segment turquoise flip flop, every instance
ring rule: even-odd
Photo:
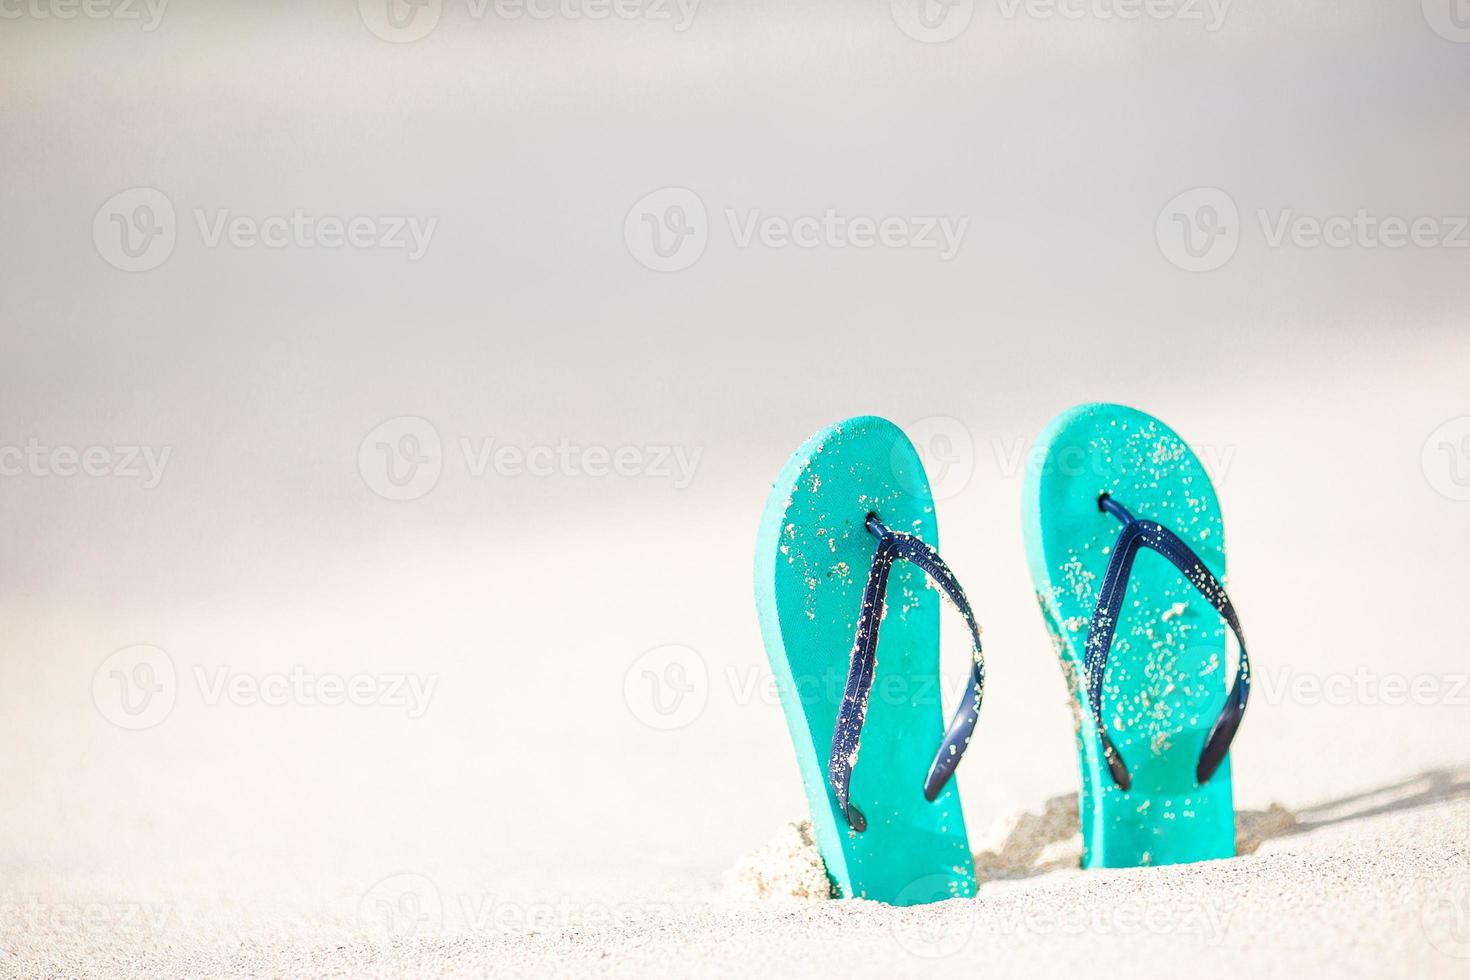
[[[1039,440],[1025,479],[1023,522],[1028,559],[1038,598],[1073,698],[1081,772],[1080,811],[1085,867],[1124,867],[1181,863],[1235,855],[1235,829],[1229,748],[1246,707],[1250,669],[1238,618],[1223,585],[1225,558],[1221,514],[1212,483],[1193,451],[1163,423],[1140,411],[1117,405],[1088,403],[1056,418]],[[1226,625],[1238,638],[1239,668],[1227,689]]]
[[[798,759],[820,852],[838,895],[910,906],[975,894],[975,875],[953,774],[974,729],[984,688],[979,631],[962,588],[932,547],[937,540],[936,519],[928,482],[916,450],[898,427],[881,418],[861,416],[824,429],[798,448],[773,485],[759,531],[755,566],[756,598],[762,633]],[[950,597],[969,624],[974,655],[970,684],[948,729],[944,726],[939,685],[939,595]]]

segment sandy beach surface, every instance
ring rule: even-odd
[[[922,975],[935,968],[1066,971],[1150,969],[1204,977],[1313,975],[1462,977],[1470,950],[1462,914],[1467,875],[1464,828],[1470,812],[1463,773],[1436,772],[1397,788],[1410,795],[1378,806],[1356,799],[1338,815],[1268,840],[1249,858],[1170,868],[1089,872],[1056,870],[1014,880],[988,881],[981,899],[899,910],[869,902],[731,904],[698,889],[662,891],[639,901],[636,887],[601,907],[565,899],[527,906],[535,925],[519,927],[507,913],[497,927],[443,928],[430,904],[416,935],[375,936],[347,914],[275,901],[248,912],[208,889],[184,906],[153,909],[160,915],[195,918],[141,937],[119,922],[119,936],[58,939],[42,930],[7,940],[16,975],[200,976],[683,976]],[[67,896],[106,903],[139,887],[105,890],[100,883]],[[427,884],[402,877],[374,887],[428,897]],[[479,912],[470,892],[460,897]]]

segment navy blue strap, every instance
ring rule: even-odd
[[[1193,550],[1171,531],[1156,522],[1138,519],[1106,494],[1099,499],[1099,509],[1116,516],[1124,525],[1114,544],[1112,556],[1101,585],[1086,644],[1084,665],[1088,676],[1089,702],[1104,755],[1115,783],[1126,792],[1132,779],[1119,753],[1109,737],[1103,720],[1102,695],[1108,655],[1115,635],[1135,557],[1141,548],[1149,548],[1168,559],[1220,614],[1235,635],[1239,648],[1239,666],[1229,697],[1206,740],[1197,765],[1196,776],[1200,785],[1208,781],[1222,762],[1239,727],[1248,701],[1250,668],[1247,651],[1239,619],[1225,589]]]
[[[984,688],[984,669],[978,625],[961,585],[934,549],[915,536],[886,528],[873,513],[867,517],[866,528],[879,540],[865,587],[844,694],[836,721],[829,764],[829,780],[839,805],[854,830],[862,832],[867,822],[860,809],[850,802],[849,790],[876,667],[876,650],[890,572],[894,561],[901,558],[919,567],[951,600],[966,620],[973,643],[971,686],[967,696],[959,706],[926,777],[923,789],[926,799],[933,801],[956,769],[976,725]]]

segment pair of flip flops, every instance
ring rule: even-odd
[[[939,554],[935,507],[919,455],[899,428],[880,417],[858,417],[821,430],[798,449],[775,481],[759,531],[755,576],[761,628],[807,792],[817,844],[838,895],[907,906],[974,895],[977,885],[954,773],[976,727],[985,688],[979,626],[963,589]],[[1223,586],[1225,559],[1220,509],[1210,479],[1194,453],[1172,430],[1146,413],[1116,405],[1089,403],[1058,416],[1041,437],[1023,488],[1027,556],[1041,609],[1073,697],[1082,788],[1079,796],[1084,868],[1177,863],[1234,856],[1234,820],[1229,749],[1247,702],[1250,671],[1238,618]],[[939,595],[949,598],[968,626],[973,658],[964,693],[947,724],[942,710],[939,674]],[[1239,667],[1227,688],[1226,627],[1239,641]]]

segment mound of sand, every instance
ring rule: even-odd
[[[724,875],[724,896],[732,901],[782,901],[821,902],[833,897],[825,869],[813,837],[810,820],[790,820],[769,842],[739,859]],[[1082,849],[1079,826],[1077,793],[1048,799],[1039,812],[1018,814],[1010,823],[1000,847],[974,854],[977,876],[979,881],[1027,878],[1050,871],[1079,867]],[[1265,810],[1245,810],[1237,812],[1237,854],[1253,854],[1265,840],[1291,831],[1298,823],[1295,813],[1275,802]]]

